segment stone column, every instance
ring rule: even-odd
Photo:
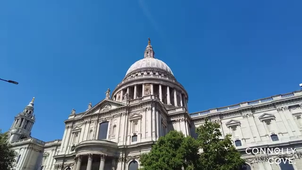
[[[154,86],[155,85],[151,84],[151,95],[154,95]]]
[[[76,166],[76,170],[80,170],[81,164],[81,156],[78,156]]]
[[[162,103],[162,87],[163,86],[159,85],[159,98]]]
[[[123,91],[122,89],[120,93],[121,94],[120,98],[120,102],[124,101],[123,100],[123,94],[124,96]]]
[[[135,84],[134,89],[134,95],[133,99],[136,99],[137,97],[137,86]]]
[[[104,170],[105,164],[105,159],[104,155],[100,155],[100,163],[99,170]]]
[[[170,99],[171,99],[170,96],[170,89],[167,85],[167,104],[170,105],[171,104]]]
[[[145,96],[145,92],[144,94],[145,88],[145,84],[142,84],[142,92],[141,93],[143,98]]]
[[[179,94],[180,98],[180,106],[183,107],[183,98],[181,93]]]
[[[177,93],[176,89],[172,90],[174,91],[174,105],[177,106],[178,106],[177,99]]]
[[[112,158],[112,170],[116,170],[116,159],[114,158]]]
[[[88,161],[86,170],[93,170],[91,169],[92,167],[92,158],[93,160],[92,156],[94,155],[90,154],[88,156]]]

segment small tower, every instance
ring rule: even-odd
[[[35,121],[34,110],[34,102],[35,98],[33,98],[31,102],[26,106],[24,110],[15,117],[15,120],[12,125],[9,131],[10,136],[9,141],[10,143],[15,142],[22,139],[28,138],[32,135],[31,134],[32,127]]]

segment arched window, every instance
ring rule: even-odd
[[[100,123],[99,127],[99,131],[98,138],[99,140],[106,139],[107,139],[108,126],[109,122],[108,121]]]
[[[274,134],[272,134],[271,137],[272,141],[279,141],[278,135]]]
[[[281,158],[281,163],[279,165],[281,169],[282,170],[294,170],[293,165],[288,162],[288,160],[282,159]]]
[[[138,165],[137,161],[133,160],[129,165],[129,166],[128,170],[138,170]]]
[[[251,170],[251,167],[247,164],[245,164],[241,166],[240,170]]]
[[[236,146],[242,146],[241,140],[236,140],[235,143]]]

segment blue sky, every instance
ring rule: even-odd
[[[179,82],[184,85],[189,94],[189,111],[194,112],[219,107],[293,91],[300,89],[302,66],[302,31],[301,12],[302,1],[286,1],[282,0],[266,1],[255,0],[251,1],[234,0],[228,1],[223,0],[211,1],[192,0],[188,1],[136,0],[127,1],[121,0],[104,0],[68,1],[54,0],[47,2],[39,0],[32,0],[26,1],[0,1],[0,78],[12,79],[18,81],[19,85],[0,82],[0,102],[1,109],[0,128],[5,131],[9,129],[16,115],[29,103],[32,97],[36,97],[35,106],[36,123],[33,128],[32,136],[45,141],[63,138],[64,122],[74,107],[79,112],[86,110],[89,102],[95,104],[104,99],[107,88],[113,89],[122,80],[131,64],[142,58],[149,36],[156,53],[155,57],[164,61],[170,66]]]

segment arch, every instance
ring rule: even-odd
[[[129,162],[128,166],[128,170],[138,170],[139,165],[138,161],[134,160],[133,160]]]
[[[70,165],[68,165],[64,167],[64,170],[71,170],[72,169]]]
[[[245,164],[241,166],[240,170],[251,170],[251,166],[245,163]]]

